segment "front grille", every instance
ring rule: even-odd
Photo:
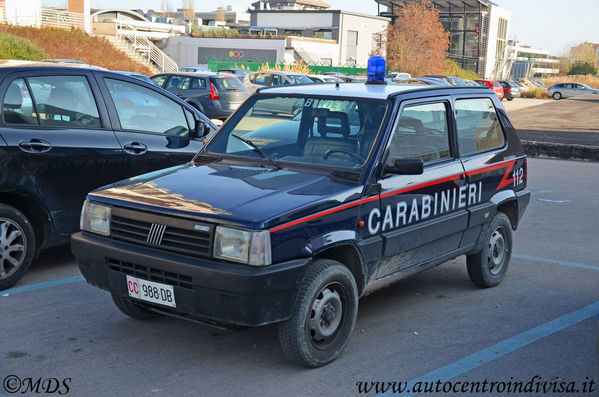
[[[110,231],[112,239],[151,247],[157,249],[195,257],[210,257],[212,252],[212,242],[213,226],[188,220],[114,208],[112,214]]]
[[[147,266],[135,264],[128,262],[110,258],[108,258],[107,262],[109,269],[114,271],[146,280],[188,289],[193,289],[193,282],[192,277],[172,272],[165,271]]]

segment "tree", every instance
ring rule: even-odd
[[[183,0],[183,5],[182,9],[183,13],[183,18],[189,19],[193,19],[196,17],[195,15],[194,0]]]
[[[573,65],[570,69],[568,73],[568,75],[593,75],[597,74],[597,68],[591,63],[590,62],[586,62],[582,63],[578,62]]]
[[[593,47],[590,43],[586,42],[576,46],[572,47],[570,50],[570,54],[569,58],[571,65],[577,64],[578,63],[582,64],[586,63],[590,63],[593,65],[597,65],[597,55]]]
[[[414,76],[426,74],[442,73],[446,66],[445,60],[449,43],[449,33],[445,31],[439,20],[438,10],[434,8],[429,0],[424,0],[419,3],[408,4],[402,7],[398,13],[394,15],[395,23],[387,28],[386,34],[378,44],[377,53],[381,53],[386,49],[387,64],[390,69],[409,73]]]

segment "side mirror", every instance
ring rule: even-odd
[[[210,127],[201,120],[197,119],[195,120],[194,133],[194,137],[201,138],[205,137],[206,136],[210,133]]]
[[[418,159],[396,159],[393,166],[385,166],[385,173],[397,174],[402,175],[418,175],[423,174],[423,163],[422,159]]]
[[[185,133],[187,134],[179,135],[169,135],[165,138],[167,138],[167,148],[172,149],[177,149],[187,147],[190,143],[190,137],[189,133]]]

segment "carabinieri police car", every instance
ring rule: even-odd
[[[162,314],[223,326],[252,327],[278,322],[280,342],[286,357],[309,368],[324,365],[339,357],[355,325],[359,298],[394,282],[461,255],[466,255],[468,275],[477,286],[490,287],[500,284],[506,273],[512,250],[512,237],[531,197],[527,189],[527,164],[520,141],[496,94],[484,87],[459,88],[376,84],[385,70],[369,70],[370,84],[320,84],[263,89],[249,98],[205,145],[191,163],[128,179],[90,193],[83,207],[80,232],[72,236],[72,248],[82,273],[89,283],[110,292],[118,309],[135,319],[146,319]]]

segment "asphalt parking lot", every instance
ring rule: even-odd
[[[591,94],[560,100],[519,98],[510,102],[502,101],[509,115],[522,140],[582,145],[599,147],[599,99],[599,95]]]
[[[84,283],[67,247],[47,251],[34,263],[30,272],[12,289],[0,292],[0,377],[5,383],[0,396],[8,396],[6,377],[54,379],[68,384],[68,396],[347,396],[376,394],[359,394],[358,382],[411,382],[410,389],[420,381],[452,382],[450,392],[433,392],[425,395],[510,395],[507,383],[534,381],[530,395],[575,395],[598,396],[598,365],[599,262],[597,258],[599,213],[599,163],[529,159],[529,189],[533,192],[530,205],[515,237],[513,257],[504,283],[492,289],[479,289],[469,281],[463,256],[361,299],[355,332],[340,359],[325,367],[309,370],[288,363],[279,348],[276,325],[242,331],[224,331],[165,317],[144,322],[128,319],[115,308],[108,294]],[[496,382],[493,392],[460,392],[464,382]],[[560,393],[560,389],[578,389],[579,393]]]

